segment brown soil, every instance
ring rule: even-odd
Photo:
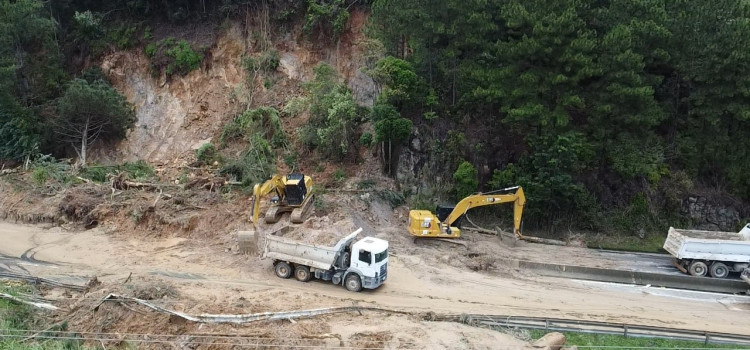
[[[275,224],[264,229],[264,231],[286,239],[312,244],[327,246],[333,246],[342,238],[356,230],[354,223],[350,220],[343,220],[333,223],[327,215],[322,217],[312,217],[299,225],[291,226],[288,222],[284,221]],[[284,230],[280,230],[280,228],[290,226],[290,229]]]

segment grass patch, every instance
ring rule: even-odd
[[[88,179],[95,182],[102,183],[109,181],[109,175],[114,175],[120,172],[126,173],[128,178],[135,181],[153,180],[156,179],[156,174],[152,166],[142,160],[139,160],[135,162],[126,162],[122,164],[114,165],[96,165],[86,167],[80,170],[78,176]]]
[[[21,342],[21,340],[34,333],[21,332],[25,330],[40,330],[50,328],[42,320],[36,309],[29,306],[5,299],[0,299],[0,334],[9,335],[18,335],[18,337],[0,337],[0,349],[16,350],[14,349],[77,350],[93,349],[84,346],[82,341],[75,339],[56,340],[48,339],[43,341],[44,337],[57,336],[69,338],[75,338],[75,334],[57,333],[41,334],[36,341]],[[0,287],[0,292],[21,297],[34,291],[32,287],[26,284],[2,283]],[[49,329],[50,332],[66,331],[67,323]]]
[[[641,338],[627,337],[616,335],[605,335],[565,332],[563,332],[566,338],[566,346],[576,346],[585,348],[588,350],[605,350],[614,348],[623,349],[651,348],[666,349],[707,349],[711,348],[736,349],[750,349],[750,346],[728,345],[712,344],[706,345],[702,342],[694,341],[687,341],[671,340],[656,338]],[[535,340],[540,338],[548,332],[543,330],[530,330],[529,335]]]

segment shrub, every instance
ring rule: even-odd
[[[334,179],[337,183],[341,183],[346,179],[347,175],[345,171],[341,168],[339,168],[332,174]]]
[[[373,136],[372,134],[368,132],[364,132],[360,137],[359,141],[362,146],[368,147],[372,145],[373,141]]]
[[[152,71],[155,75],[163,68],[168,76],[171,76],[175,74],[184,75],[198,68],[204,57],[202,51],[196,51],[187,41],[183,40],[178,41],[171,37],[162,40],[156,43],[151,43],[147,44],[144,50],[151,60]]]
[[[210,143],[206,143],[199,148],[196,152],[197,160],[201,163],[205,165],[209,165],[213,163],[219,159],[218,151],[214,145]]]
[[[375,185],[375,181],[371,179],[365,179],[357,183],[357,188],[361,190],[367,190],[372,189]]]
[[[280,64],[280,58],[278,52],[275,50],[265,50],[260,56],[256,57],[245,57],[243,61],[243,65],[247,71],[253,73],[257,71],[262,71],[267,73],[272,72],[277,70]]]
[[[67,185],[72,183],[72,178],[69,172],[70,170],[70,165],[65,162],[58,161],[53,157],[48,155],[44,155],[34,161],[31,166],[32,170],[32,180],[38,185],[44,185],[49,180],[54,180],[59,183]]]
[[[228,141],[240,139],[244,139],[248,141],[258,133],[262,133],[263,137],[270,142],[273,147],[283,147],[286,143],[286,138],[282,129],[280,117],[278,111],[272,107],[261,107],[254,109],[245,111],[236,117],[229,123],[225,125],[219,140],[224,147]]]
[[[107,41],[114,44],[118,49],[122,50],[130,48],[136,45],[138,41],[137,35],[138,29],[136,25],[121,24],[107,31]]]
[[[144,51],[149,58],[153,58],[156,54],[157,50],[157,45],[154,43],[150,43],[145,46]]]
[[[282,115],[290,117],[294,117],[300,114],[304,110],[308,108],[308,103],[307,99],[300,97],[295,97],[290,99],[284,107],[282,111]]]
[[[156,178],[156,174],[152,166],[143,160],[139,160],[135,162],[126,162],[122,164],[110,165],[97,165],[84,167],[79,171],[78,176],[92,181],[101,183],[109,181],[109,176],[124,172],[129,179],[138,180],[151,180]]]
[[[185,40],[181,40],[171,48],[166,51],[166,55],[174,60],[167,66],[167,75],[178,74],[184,75],[199,67],[200,63],[203,59],[203,55],[194,51],[190,45]]]
[[[392,208],[395,208],[405,203],[405,199],[404,195],[398,192],[390,190],[385,190],[377,192],[377,196],[383,200],[387,201]]]
[[[275,172],[275,156],[269,144],[260,133],[256,133],[250,139],[250,144],[246,150],[236,159],[227,162],[220,171],[221,174],[230,175],[245,186],[251,186],[255,183],[263,181]]]
[[[49,176],[46,169],[41,167],[38,167],[33,170],[32,174],[32,178],[34,182],[38,185],[44,185],[49,177]]]
[[[454,192],[458,200],[463,198],[476,192],[478,187],[477,170],[471,163],[464,161],[458,167],[452,176],[455,182],[454,187]]]

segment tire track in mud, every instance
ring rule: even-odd
[[[34,258],[35,252],[31,252],[33,248],[26,251],[19,257],[14,257],[0,254],[0,272],[7,272],[22,273],[30,276],[32,274],[23,266],[36,266],[55,267],[59,265]]]
[[[24,251],[20,256],[16,257],[0,253],[0,272],[19,273],[31,276],[31,274],[25,266],[36,266],[56,268],[57,267],[65,264],[54,263],[37,259],[35,256],[39,250],[43,249],[46,246],[57,244],[63,244],[69,241],[69,237],[65,237],[56,241],[44,244],[40,244],[37,238],[37,234],[35,234],[30,237],[30,242],[33,246]]]

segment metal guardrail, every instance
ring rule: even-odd
[[[594,321],[588,321],[552,318],[491,315],[446,315],[432,318],[437,321],[451,321],[464,323],[474,326],[509,328],[532,329],[550,331],[616,335],[631,337],[660,338],[664,339],[693,341],[702,342],[706,345],[715,344],[750,345],[750,335],[733,334],[729,333],[711,332],[650,326]]]

